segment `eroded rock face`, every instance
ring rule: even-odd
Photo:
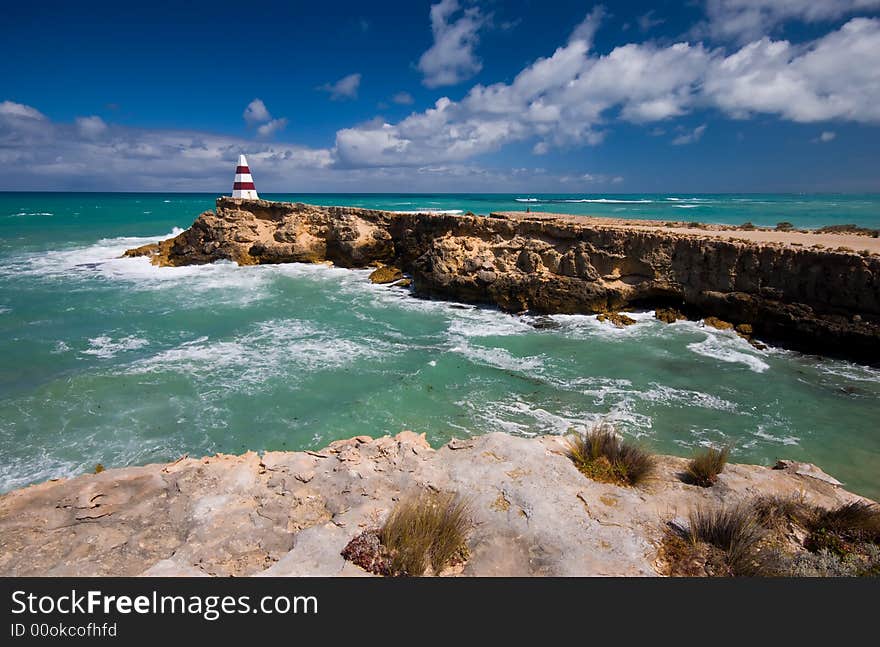
[[[486,217],[470,215],[400,214],[362,209],[218,198],[216,213],[206,211],[189,229],[173,239],[127,252],[132,255],[148,255],[158,265],[186,265],[226,259],[242,264],[327,261],[345,267],[391,264],[412,275],[416,294],[492,304],[510,312],[567,313],[609,313],[634,305],[684,305],[698,313],[738,325],[751,325],[753,334],[794,348],[838,354],[869,363],[880,362],[880,257],[767,242],[709,236],[697,227],[682,234],[680,229],[628,225],[599,219],[506,214]]]
[[[830,508],[858,499],[813,465],[781,462],[776,469],[750,465],[728,465],[713,488],[685,485],[679,478],[687,460],[659,456],[657,473],[644,487],[630,488],[592,481],[579,472],[566,456],[563,439],[552,436],[529,439],[498,433],[454,442],[434,451],[421,435],[405,431],[395,437],[372,439],[366,436],[335,442],[321,451],[249,453],[240,456],[220,455],[200,459],[184,458],[174,463],[116,469],[33,486],[0,496],[0,576],[117,575],[361,575],[369,574],[342,557],[344,546],[365,530],[379,526],[400,497],[424,488],[460,493],[468,499],[475,526],[468,541],[470,555],[462,574],[492,576],[656,575],[657,545],[667,520],[686,516],[695,505],[730,505],[757,495],[798,496],[806,503]]]

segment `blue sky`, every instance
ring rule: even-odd
[[[0,61],[0,190],[131,190],[228,191],[235,158],[245,151],[260,191],[487,191],[592,193],[658,191],[879,191],[880,182],[880,0],[693,0],[686,2],[573,2],[548,0],[397,2],[255,2],[16,3],[4,9],[4,56]]]

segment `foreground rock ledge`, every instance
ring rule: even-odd
[[[188,230],[171,239],[128,251],[128,256],[149,256],[154,264],[176,266],[231,260],[243,265],[294,262],[331,262],[342,267],[393,266],[412,275],[415,294],[496,305],[507,312],[578,313],[609,313],[628,307],[673,307],[695,316],[714,316],[737,325],[749,325],[757,337],[794,349],[840,355],[865,363],[880,363],[880,239],[860,235],[730,228],[721,226],[518,213],[475,215],[402,214],[349,207],[325,207],[304,204],[218,198],[215,212],[203,212]]]
[[[479,576],[656,576],[656,546],[665,520],[686,514],[695,504],[730,504],[760,494],[802,495],[807,503],[830,507],[862,498],[848,492],[814,465],[791,463],[779,470],[751,465],[728,465],[715,486],[706,489],[683,484],[677,476],[687,461],[673,457],[660,457],[656,476],[645,487],[629,488],[590,481],[566,458],[562,438],[551,436],[529,439],[499,433],[453,442],[434,451],[422,435],[404,432],[396,436],[374,439],[364,436],[335,442],[322,451],[252,453],[181,459],[173,463],[124,468],[39,484],[0,496],[0,576],[186,576],[197,575],[360,576],[368,574],[340,557],[340,550],[358,533],[381,522],[399,497],[421,487],[455,491],[469,497],[476,527],[469,540],[470,558],[461,574]]]

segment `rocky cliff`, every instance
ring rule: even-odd
[[[412,275],[415,294],[494,304],[509,312],[580,313],[611,312],[630,307],[673,306],[694,317],[715,316],[736,324],[749,324],[755,335],[797,349],[843,355],[865,363],[880,363],[880,252],[877,239],[845,234],[815,234],[804,232],[739,231],[730,228],[523,213],[476,215],[399,214],[365,209],[218,198],[216,212],[204,212],[189,229],[173,239],[126,252],[130,255],[149,255],[159,265],[183,265],[227,259],[243,264],[330,261],[344,268],[391,264]]]
[[[436,451],[421,436],[407,431],[395,437],[372,438],[364,436],[335,442],[321,451],[253,453],[182,459],[172,463],[115,469],[32,486],[0,496],[0,576],[216,575],[370,575],[340,555],[347,544],[361,533],[382,523],[397,501],[412,492],[429,490],[458,493],[466,498],[473,525],[467,539],[469,559],[450,574],[494,576],[567,575],[648,576],[669,573],[664,544],[670,523],[701,507],[709,509],[755,500],[830,509],[861,500],[812,465],[788,462],[775,469],[751,465],[728,465],[711,488],[685,484],[680,477],[687,460],[658,456],[654,475],[637,488],[593,481],[574,467],[561,437],[522,438],[496,433],[465,440],[454,440]]]

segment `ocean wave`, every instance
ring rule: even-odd
[[[532,333],[536,331],[525,319],[496,310],[485,308],[476,308],[465,310],[448,308],[451,319],[448,329],[450,335],[466,338],[493,337],[500,337]]]
[[[115,357],[117,353],[141,348],[150,344],[148,340],[134,336],[129,336],[114,340],[110,336],[103,335],[101,336],[89,339],[90,348],[82,351],[82,354],[95,356],[102,359],[107,359]]]
[[[600,322],[597,315],[551,315],[548,317],[560,326],[559,331],[566,336],[575,339],[586,339],[598,337],[610,341],[623,341],[655,331],[660,324],[655,319],[652,311],[644,311],[640,312],[629,312],[625,314],[635,320],[636,324],[623,327],[618,327],[608,322]]]
[[[516,203],[517,202],[524,203],[534,203],[539,202],[539,199],[535,198],[515,198]]]
[[[529,377],[537,377],[543,372],[544,364],[544,358],[540,356],[517,357],[505,349],[497,347],[488,347],[473,345],[464,338],[459,337],[452,340],[450,351],[461,355],[473,363],[520,374]]]
[[[38,216],[52,216],[55,214],[51,212],[28,212],[22,211],[13,214],[9,214],[9,217],[17,217]]]
[[[296,382],[298,376],[308,375],[316,372],[348,366],[363,359],[381,360],[395,348],[382,340],[365,337],[356,340],[304,321],[292,319],[278,319],[259,323],[249,332],[229,340],[217,340],[202,336],[133,363],[122,371],[127,374],[177,373],[213,383],[221,381],[227,389],[234,391],[246,391],[271,379],[283,376],[285,380]]]
[[[596,203],[619,204],[645,204],[654,203],[654,200],[646,199],[636,199],[632,200],[622,199],[598,198],[591,198],[589,199],[570,199],[562,200],[562,202],[571,203]]]
[[[159,236],[141,237],[124,237],[101,239],[90,245],[59,250],[51,250],[43,252],[34,252],[10,258],[8,263],[0,269],[0,273],[38,277],[69,277],[71,272],[85,269],[93,270],[105,262],[116,260],[128,249],[170,238],[182,233],[182,229],[176,227],[170,232]]]
[[[464,211],[460,209],[450,209],[428,208],[422,208],[424,209],[412,210],[400,210],[392,211],[392,213],[401,214],[423,214],[421,213],[430,214],[455,215],[464,214]]]
[[[688,209],[701,207],[706,205],[698,204],[675,204],[677,205],[672,205],[676,208]]]
[[[727,335],[720,333],[708,333],[703,341],[687,344],[687,348],[697,354],[726,363],[740,364],[757,373],[763,373],[770,368],[769,364],[750,352],[746,352],[744,346],[749,344],[734,334]]]

